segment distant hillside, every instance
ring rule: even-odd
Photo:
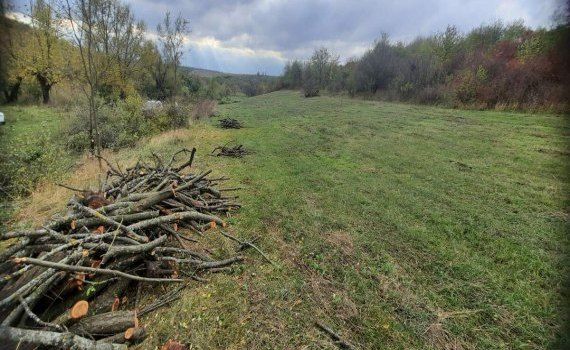
[[[236,74],[230,73],[226,73],[218,71],[192,67],[182,67],[182,70],[188,73],[196,75],[202,77],[208,78],[220,76],[233,75],[238,75]]]
[[[247,77],[262,76],[272,78],[276,76],[272,76],[263,74],[247,74],[229,73],[206,69],[193,67],[182,67],[182,70],[185,72],[196,75],[200,77],[210,78],[215,77],[223,76],[230,77],[228,76],[241,77]]]
[[[248,96],[253,96],[277,90],[280,77],[260,74],[243,74],[227,73],[211,70],[192,67],[182,67],[182,72],[190,76],[194,76],[201,80],[201,84],[215,90],[214,86],[217,86],[217,89],[221,91],[227,91],[240,92]]]

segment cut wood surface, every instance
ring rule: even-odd
[[[147,333],[145,329],[141,327],[132,327],[127,329],[124,333],[118,333],[112,336],[104,338],[100,340],[102,342],[120,344],[126,343],[131,344],[137,343],[145,339],[147,335]]]
[[[78,319],[83,317],[87,315],[89,308],[89,304],[88,302],[84,300],[80,300],[73,306],[70,312],[70,315],[71,319]]]
[[[124,338],[129,341],[133,341],[144,338],[146,334],[146,333],[145,329],[141,327],[131,327],[126,330],[124,334]]]

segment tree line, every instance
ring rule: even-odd
[[[85,87],[104,98],[123,97],[133,91],[152,91],[155,96],[162,98],[175,96],[178,88],[180,60],[183,54],[183,37],[189,32],[188,21],[179,16],[174,18],[169,12],[157,27],[157,42],[145,37],[146,29],[144,22],[135,20],[130,7],[117,0],[36,0],[31,2],[27,10],[29,26],[3,17],[3,30],[6,34],[4,45],[5,78],[4,97],[6,102],[16,102],[21,92],[22,84],[28,80],[35,80],[41,90],[43,102],[48,104],[52,87],[64,81],[76,80],[81,86],[81,91]]]
[[[169,128],[187,125],[190,106],[202,99],[219,100],[222,104],[229,96],[242,93],[251,96],[277,89],[277,79],[260,74],[247,76],[221,75],[208,78],[191,74],[180,62],[186,53],[184,40],[190,29],[188,21],[179,14],[166,13],[154,31],[149,31],[144,22],[135,20],[130,6],[119,0],[33,0],[26,8],[27,24],[5,17],[10,8],[5,2],[0,0],[0,102],[11,103],[40,100],[46,104],[53,103],[55,90],[57,103],[65,105],[68,109],[78,104],[77,115],[68,134],[71,149],[80,150],[87,146],[92,153],[98,153],[102,148],[130,144],[138,137]],[[150,115],[142,113],[145,99],[167,101],[165,108]]]
[[[408,43],[390,41],[389,35],[383,34],[364,55],[341,64],[338,57],[325,48],[316,49],[308,61],[293,60],[285,66],[281,81],[284,88],[302,89],[307,97],[318,95],[320,91],[345,92],[353,96],[374,96],[379,98],[430,104],[440,104],[458,107],[525,109],[567,109],[566,87],[570,80],[569,57],[569,29],[566,22],[550,29],[530,29],[521,20],[506,25],[500,22],[480,26],[463,35],[455,26],[449,26],[442,32],[425,37],[419,37]]]
[[[0,55],[1,102],[15,102],[23,95],[39,96],[44,103],[50,103],[53,87],[72,84],[79,85],[74,91],[81,90],[92,83],[95,94],[108,101],[123,99],[130,94],[138,94],[153,99],[162,100],[173,99],[178,95],[191,95],[199,97],[220,99],[230,94],[241,93],[250,96],[274,90],[277,86],[277,80],[261,74],[245,76],[235,75],[219,75],[212,79],[191,74],[180,64],[184,53],[184,37],[189,31],[189,22],[184,18],[167,13],[154,32],[157,38],[152,38],[144,22],[135,20],[129,6],[117,0],[33,0],[26,9],[29,25],[5,18],[4,13],[7,6],[0,0],[0,28],[4,34],[0,40],[3,49]]]

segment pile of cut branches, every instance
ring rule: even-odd
[[[237,255],[217,260],[209,254],[210,249],[193,249],[205,230],[226,224],[222,218],[241,206],[234,202],[238,197],[226,196],[227,191],[236,190],[216,188],[225,178],[209,178],[210,171],[199,173],[184,173],[191,166],[196,150],[184,149],[174,154],[168,162],[153,154],[150,162],[139,161],[135,166],[124,171],[106,161],[109,168],[105,182],[98,193],[78,190],[82,195],[74,195],[68,203],[69,212],[65,215],[54,218],[36,230],[7,232],[0,234],[0,240],[14,240],[13,244],[0,253],[0,338],[17,342],[21,339],[32,344],[77,349],[121,349],[144,338],[145,331],[138,321],[139,317],[175,300],[188,280],[203,280],[203,273],[228,270],[230,265],[242,261],[244,257]],[[155,300],[151,305],[139,306],[142,284],[181,284],[181,286]],[[182,164],[175,166],[176,157],[189,155]],[[234,237],[222,232],[223,236],[241,242]]]
[[[221,119],[219,123],[220,127],[226,129],[238,129],[242,128],[242,125],[238,120],[230,118],[223,118],[225,119]]]
[[[213,155],[218,156],[224,156],[229,157],[240,158],[248,154],[249,152],[242,146],[244,145],[238,145],[231,147],[224,145],[225,146],[220,146],[215,148],[212,152]]]

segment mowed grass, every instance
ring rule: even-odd
[[[257,243],[278,266],[267,264],[255,251],[247,251],[247,262],[232,273],[208,276],[209,284],[192,283],[178,303],[142,320],[151,334],[140,349],[153,349],[172,338],[198,349],[337,349],[330,339],[314,327],[314,320],[321,320],[361,349],[539,349],[561,347],[568,344],[566,290],[568,272],[568,137],[568,117],[487,111],[463,111],[334,97],[303,98],[298,92],[281,91],[220,106],[222,117],[233,117],[246,124],[243,130],[223,130],[216,127],[214,120],[145,140],[138,147],[107,156],[112,159],[127,163],[153,151],[167,155],[182,147],[199,147],[196,169],[214,168],[214,174],[231,176],[229,187],[239,186],[242,209],[230,219],[230,233],[243,238],[259,237]],[[241,160],[207,156],[213,147],[230,141],[243,145],[253,152]],[[215,254],[231,254],[232,245],[212,230],[205,237],[221,247]],[[20,219],[41,218],[41,210],[32,206]],[[50,191],[42,188],[33,195],[50,201]],[[70,176],[71,184],[86,183],[94,179]],[[148,287],[149,297],[162,292],[164,287]],[[64,200],[53,201],[51,207],[64,207]]]

